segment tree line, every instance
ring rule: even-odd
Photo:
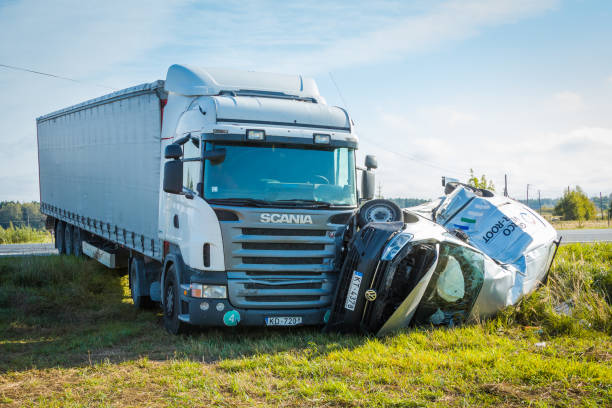
[[[5,229],[10,227],[12,225],[15,227],[31,227],[35,229],[43,229],[45,225],[46,216],[40,212],[40,207],[39,203],[34,201],[25,203],[23,203],[12,201],[4,201],[0,203],[0,227]]]

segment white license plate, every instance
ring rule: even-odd
[[[267,326],[293,326],[298,325],[302,323],[302,317],[300,316],[282,317],[278,317],[266,317],[265,320]]]
[[[354,271],[352,275],[351,282],[347,294],[345,304],[345,308],[349,310],[354,311],[357,300],[360,287],[363,277],[362,272]]]

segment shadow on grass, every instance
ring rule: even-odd
[[[65,367],[77,367],[105,361],[118,362],[144,357],[153,360],[178,359],[212,362],[224,359],[302,349],[310,353],[322,354],[340,348],[351,348],[363,344],[365,337],[321,333],[317,327],[282,329],[227,328],[223,329],[196,329],[188,335],[174,336],[164,331],[162,317],[160,310],[140,311],[135,309],[129,296],[127,278],[92,261],[68,256],[0,258],[0,372],[26,370],[32,368]]]

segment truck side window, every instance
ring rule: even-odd
[[[201,171],[201,162],[185,162],[183,166],[183,186],[186,188],[195,192],[197,187],[197,185],[200,181]],[[192,140],[185,143],[183,147],[184,158],[199,158],[201,155],[199,146],[195,146],[197,142]]]

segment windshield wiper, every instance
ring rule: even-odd
[[[297,206],[306,205],[313,208],[327,208],[332,207],[332,204],[328,202],[316,200],[302,199],[287,199],[283,200],[276,200],[272,203],[277,203],[288,204]]]
[[[207,201],[214,204],[229,205],[236,205],[240,206],[249,205],[256,206],[254,207],[269,206],[273,204],[269,201],[256,199],[246,198],[219,198],[217,199],[208,199]]]

